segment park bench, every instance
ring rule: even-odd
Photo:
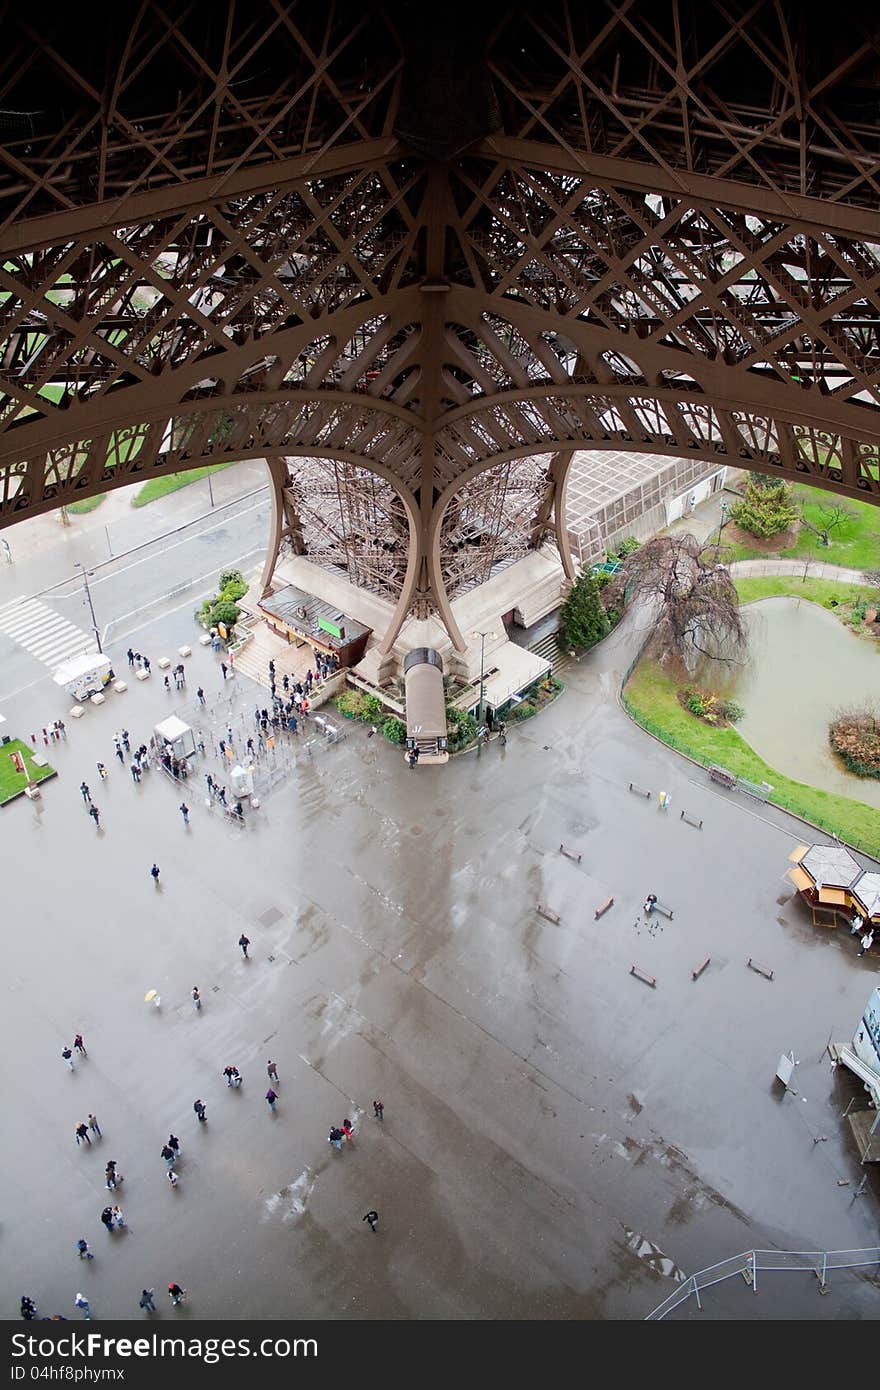
[[[730,789],[736,788],[737,780],[736,776],[728,770],[717,765],[713,765],[708,768],[710,779]]]
[[[614,902],[613,896],[610,896],[600,904],[594,911],[594,919],[598,919],[608,910],[613,906]]]

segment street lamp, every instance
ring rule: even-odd
[[[476,629],[471,635],[474,638],[479,637],[481,641],[480,688],[478,711],[478,731],[477,736],[478,756],[480,756],[482,748],[482,740],[479,733],[483,723],[484,685],[484,655],[486,638],[494,639],[496,635],[493,631],[484,632]]]
[[[730,518],[728,505],[723,499],[720,504],[720,509],[721,517],[716,544],[716,548],[720,549],[721,543],[721,537],[724,527]]]
[[[215,504],[214,499],[211,474],[209,471],[206,475],[206,481],[207,479],[211,508],[213,509]]]
[[[74,562],[76,568],[81,568],[86,597],[90,611],[93,629],[98,651],[101,655],[103,652],[99,629],[97,624],[88,580],[89,572],[81,562]]]

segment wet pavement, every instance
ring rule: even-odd
[[[16,1175],[5,1217],[1,1307],[13,1318],[24,1291],[46,1312],[72,1313],[73,1294],[82,1287],[98,1320],[137,1316],[141,1288],[156,1287],[160,1318],[641,1318],[676,1287],[676,1279],[742,1250],[863,1248],[877,1242],[878,1176],[854,1199],[862,1173],[842,1112],[857,1085],[829,1068],[826,1039],[849,1040],[876,979],[877,961],[858,959],[850,936],[813,929],[784,875],[791,847],[813,834],[782,813],[714,789],[702,773],[629,724],[615,694],[639,639],[630,622],[566,675],[567,693],[541,716],[511,730],[507,746],[411,773],[399,753],[355,724],[340,745],[299,752],[289,775],[240,831],[204,807],[200,780],[184,791],[151,772],[138,787],[112,757],[112,732],[125,723],[138,743],[168,706],[156,677],[84,716],[51,756],[61,773],[35,805],[20,801],[3,810],[7,1170]],[[705,1317],[877,1317],[878,1285],[853,1272],[834,1276],[824,1299],[811,1275],[767,1275],[755,1296],[739,1277],[704,1296]],[[14,731],[62,713],[45,681],[3,708]],[[108,1237],[99,1222],[108,1156],[126,1177],[118,1195],[131,1229]],[[138,638],[152,658],[194,638],[192,619],[183,611]],[[213,698],[225,696],[216,655],[195,647],[187,675]],[[169,1188],[160,1149],[172,1129],[183,1145],[177,1189]],[[91,1148],[77,1149],[73,1126],[94,1110],[105,1133]],[[794,1097],[772,1080],[781,1052],[798,1057]],[[69,1075],[59,1053],[81,1030],[90,1053]],[[77,787],[84,776],[103,812],[99,834],[84,811]],[[640,906],[652,890],[676,912],[646,923]],[[279,1063],[277,1113],[265,1103],[267,1058]],[[338,1154],[326,1134],[348,1116],[355,1139]],[[189,1289],[189,1302],[172,1311],[161,1291],[173,1279]],[[240,676],[236,698],[246,715],[258,690]],[[97,1256],[87,1267],[76,1258],[75,1241],[84,1234]],[[221,1073],[228,1063],[241,1068],[243,1087],[229,1091]],[[775,971],[772,983],[745,966],[750,956]],[[556,926],[533,911],[538,900],[560,915]],[[657,979],[654,990],[629,973],[632,963]],[[361,1218],[370,1207],[381,1215],[375,1236]],[[196,1124],[194,1098],[206,1101],[208,1124]],[[183,794],[192,810],[188,830],[176,809]],[[99,788],[95,760],[107,762],[111,779]],[[597,921],[593,909],[612,893],[615,905]],[[252,942],[247,962],[235,944],[243,930]],[[372,1098],[385,1101],[384,1124],[372,1118]],[[159,1011],[142,1002],[148,988],[160,991]],[[205,1006],[196,1014],[189,993],[197,983]],[[651,800],[629,792],[630,780],[652,790]],[[704,823],[700,831],[678,818],[683,809]]]

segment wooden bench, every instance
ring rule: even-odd
[[[556,913],[540,902],[536,903],[536,912],[554,925],[558,925],[560,921],[560,915]]]
[[[750,969],[767,979],[772,981],[774,977],[774,971],[758,963],[751,958],[748,958],[747,965]]]
[[[674,910],[658,900],[653,903],[653,912],[657,912],[663,915],[669,920],[673,920],[674,916]],[[653,913],[647,913],[648,917]]]
[[[594,920],[598,919],[614,905],[614,896],[610,896],[596,908],[594,912]]]
[[[708,772],[710,779],[732,790],[736,786],[737,780],[736,776],[728,770],[722,767],[715,765],[708,767]]]
[[[707,957],[696,969],[692,970],[692,981],[696,981],[706,969],[710,963],[711,958]]]
[[[629,973],[648,985],[652,988],[656,988],[656,978],[650,975],[633,963]]]
[[[566,848],[564,844],[561,843],[558,851],[574,862],[580,864],[582,857],[581,853],[572,851]]]

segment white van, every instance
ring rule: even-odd
[[[84,700],[101,691],[115,678],[110,659],[106,656],[94,653],[87,653],[71,659],[59,666],[53,673],[53,681],[65,690],[68,695],[78,700]]]

